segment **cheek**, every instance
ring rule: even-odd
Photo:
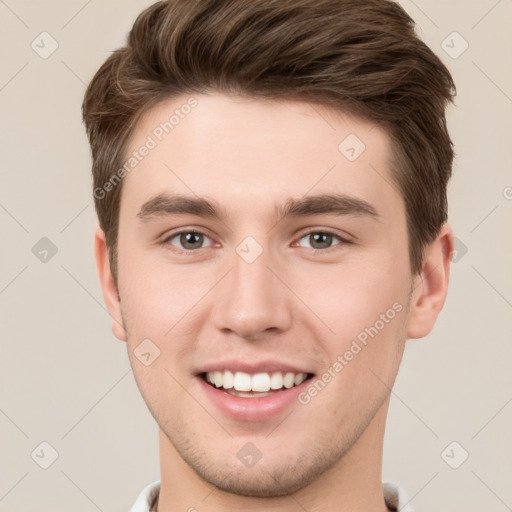
[[[211,272],[201,266],[177,265],[170,265],[160,253],[156,257],[142,251],[123,252],[120,245],[119,272],[119,279],[123,311],[130,330],[138,335],[164,340],[179,324],[181,320],[194,315],[194,308],[213,285]]]
[[[382,328],[382,321],[387,322],[384,330],[389,331],[388,327],[399,318],[402,323],[411,280],[406,267],[400,270],[400,262],[395,263],[391,257],[387,260],[381,259],[377,262],[364,261],[354,262],[345,265],[312,267],[297,274],[296,294],[302,297],[313,313],[312,320],[322,327],[327,334],[326,339],[334,340],[335,348],[340,349],[366,329],[376,324],[378,328]]]
[[[329,390],[319,401],[325,400],[325,407],[333,400],[344,404],[348,411],[359,407],[361,403],[377,403],[385,397],[396,376],[406,338],[407,303],[411,280],[407,266],[396,258],[388,257],[373,262],[367,261],[323,270],[304,281],[301,293],[307,292],[308,305],[334,333],[329,331],[317,320],[309,327],[316,330],[324,355],[324,378],[329,381]],[[310,285],[314,283],[325,283],[323,287]],[[347,394],[346,389],[352,390]]]
[[[319,409],[325,409],[327,415],[338,415],[337,421],[349,423],[355,419],[347,419],[346,410],[362,419],[381,405],[393,384],[401,359],[406,338],[406,326],[408,291],[408,281],[405,275],[401,280],[391,280],[379,272],[358,274],[351,272],[344,275],[340,272],[338,282],[331,281],[324,294],[317,292],[308,294],[308,300],[317,305],[316,313],[335,333],[329,333],[317,320],[315,328],[310,323],[310,330],[315,329],[324,356],[324,365],[321,373],[316,378],[319,382],[305,391],[302,397],[305,403],[314,402]]]

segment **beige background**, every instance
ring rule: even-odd
[[[0,369],[0,511],[127,511],[143,486],[159,477],[157,429],[134,383],[124,345],[112,336],[93,263],[92,238],[96,223],[91,191],[89,150],[80,117],[80,106],[86,83],[113,49],[121,45],[138,12],[151,1],[50,0],[44,1],[0,0],[0,47],[1,169],[0,216],[2,239],[0,274],[1,347]],[[447,304],[433,333],[423,340],[409,342],[393,395],[386,438],[383,479],[401,484],[408,492],[416,511],[504,511],[512,508],[512,346],[511,342],[512,284],[511,257],[512,179],[511,168],[512,104],[512,2],[508,0],[451,1],[403,0],[404,7],[417,20],[422,36],[450,68],[458,86],[457,106],[449,111],[449,126],[458,154],[449,193],[451,223],[460,242]],[[31,250],[42,237],[49,238],[59,251],[42,263]],[[58,42],[58,49],[45,60],[30,46],[35,39],[39,52],[51,50],[51,40],[39,34],[45,30]],[[59,456],[47,470],[39,467],[50,462],[53,448]],[[457,31],[470,47],[458,57],[464,41],[452,31]],[[450,468],[460,463],[466,450],[470,457],[457,469]]]

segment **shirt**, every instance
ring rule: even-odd
[[[382,483],[385,502],[387,507],[394,511],[407,512],[413,512],[406,494],[404,490],[395,484],[387,482]],[[130,512],[150,512],[154,511],[154,507],[160,490],[160,481],[155,481],[144,488],[131,509]]]

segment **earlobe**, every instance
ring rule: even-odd
[[[443,306],[447,295],[450,272],[450,267],[453,250],[453,233],[449,225],[444,224],[435,240],[425,248],[422,268],[420,273],[416,276],[412,293],[407,333],[407,338],[421,338],[430,333]]]
[[[111,271],[108,252],[105,235],[102,229],[98,228],[95,233],[94,240],[94,248],[97,270],[104,299],[112,320],[112,330],[114,335],[121,341],[127,341],[127,336],[122,317],[120,299],[118,294],[118,290]]]

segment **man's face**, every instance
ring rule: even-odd
[[[118,243],[118,283],[129,355],[138,386],[161,430],[168,457],[179,455],[199,476],[220,488],[245,495],[285,494],[300,488],[337,466],[378,421],[382,422],[405,342],[412,281],[404,203],[391,178],[389,138],[378,126],[300,102],[268,102],[214,94],[194,96],[198,105],[183,110],[167,135],[160,125],[190,99],[186,95],[157,105],[137,126],[128,153],[145,145],[153,148],[123,180]]]

